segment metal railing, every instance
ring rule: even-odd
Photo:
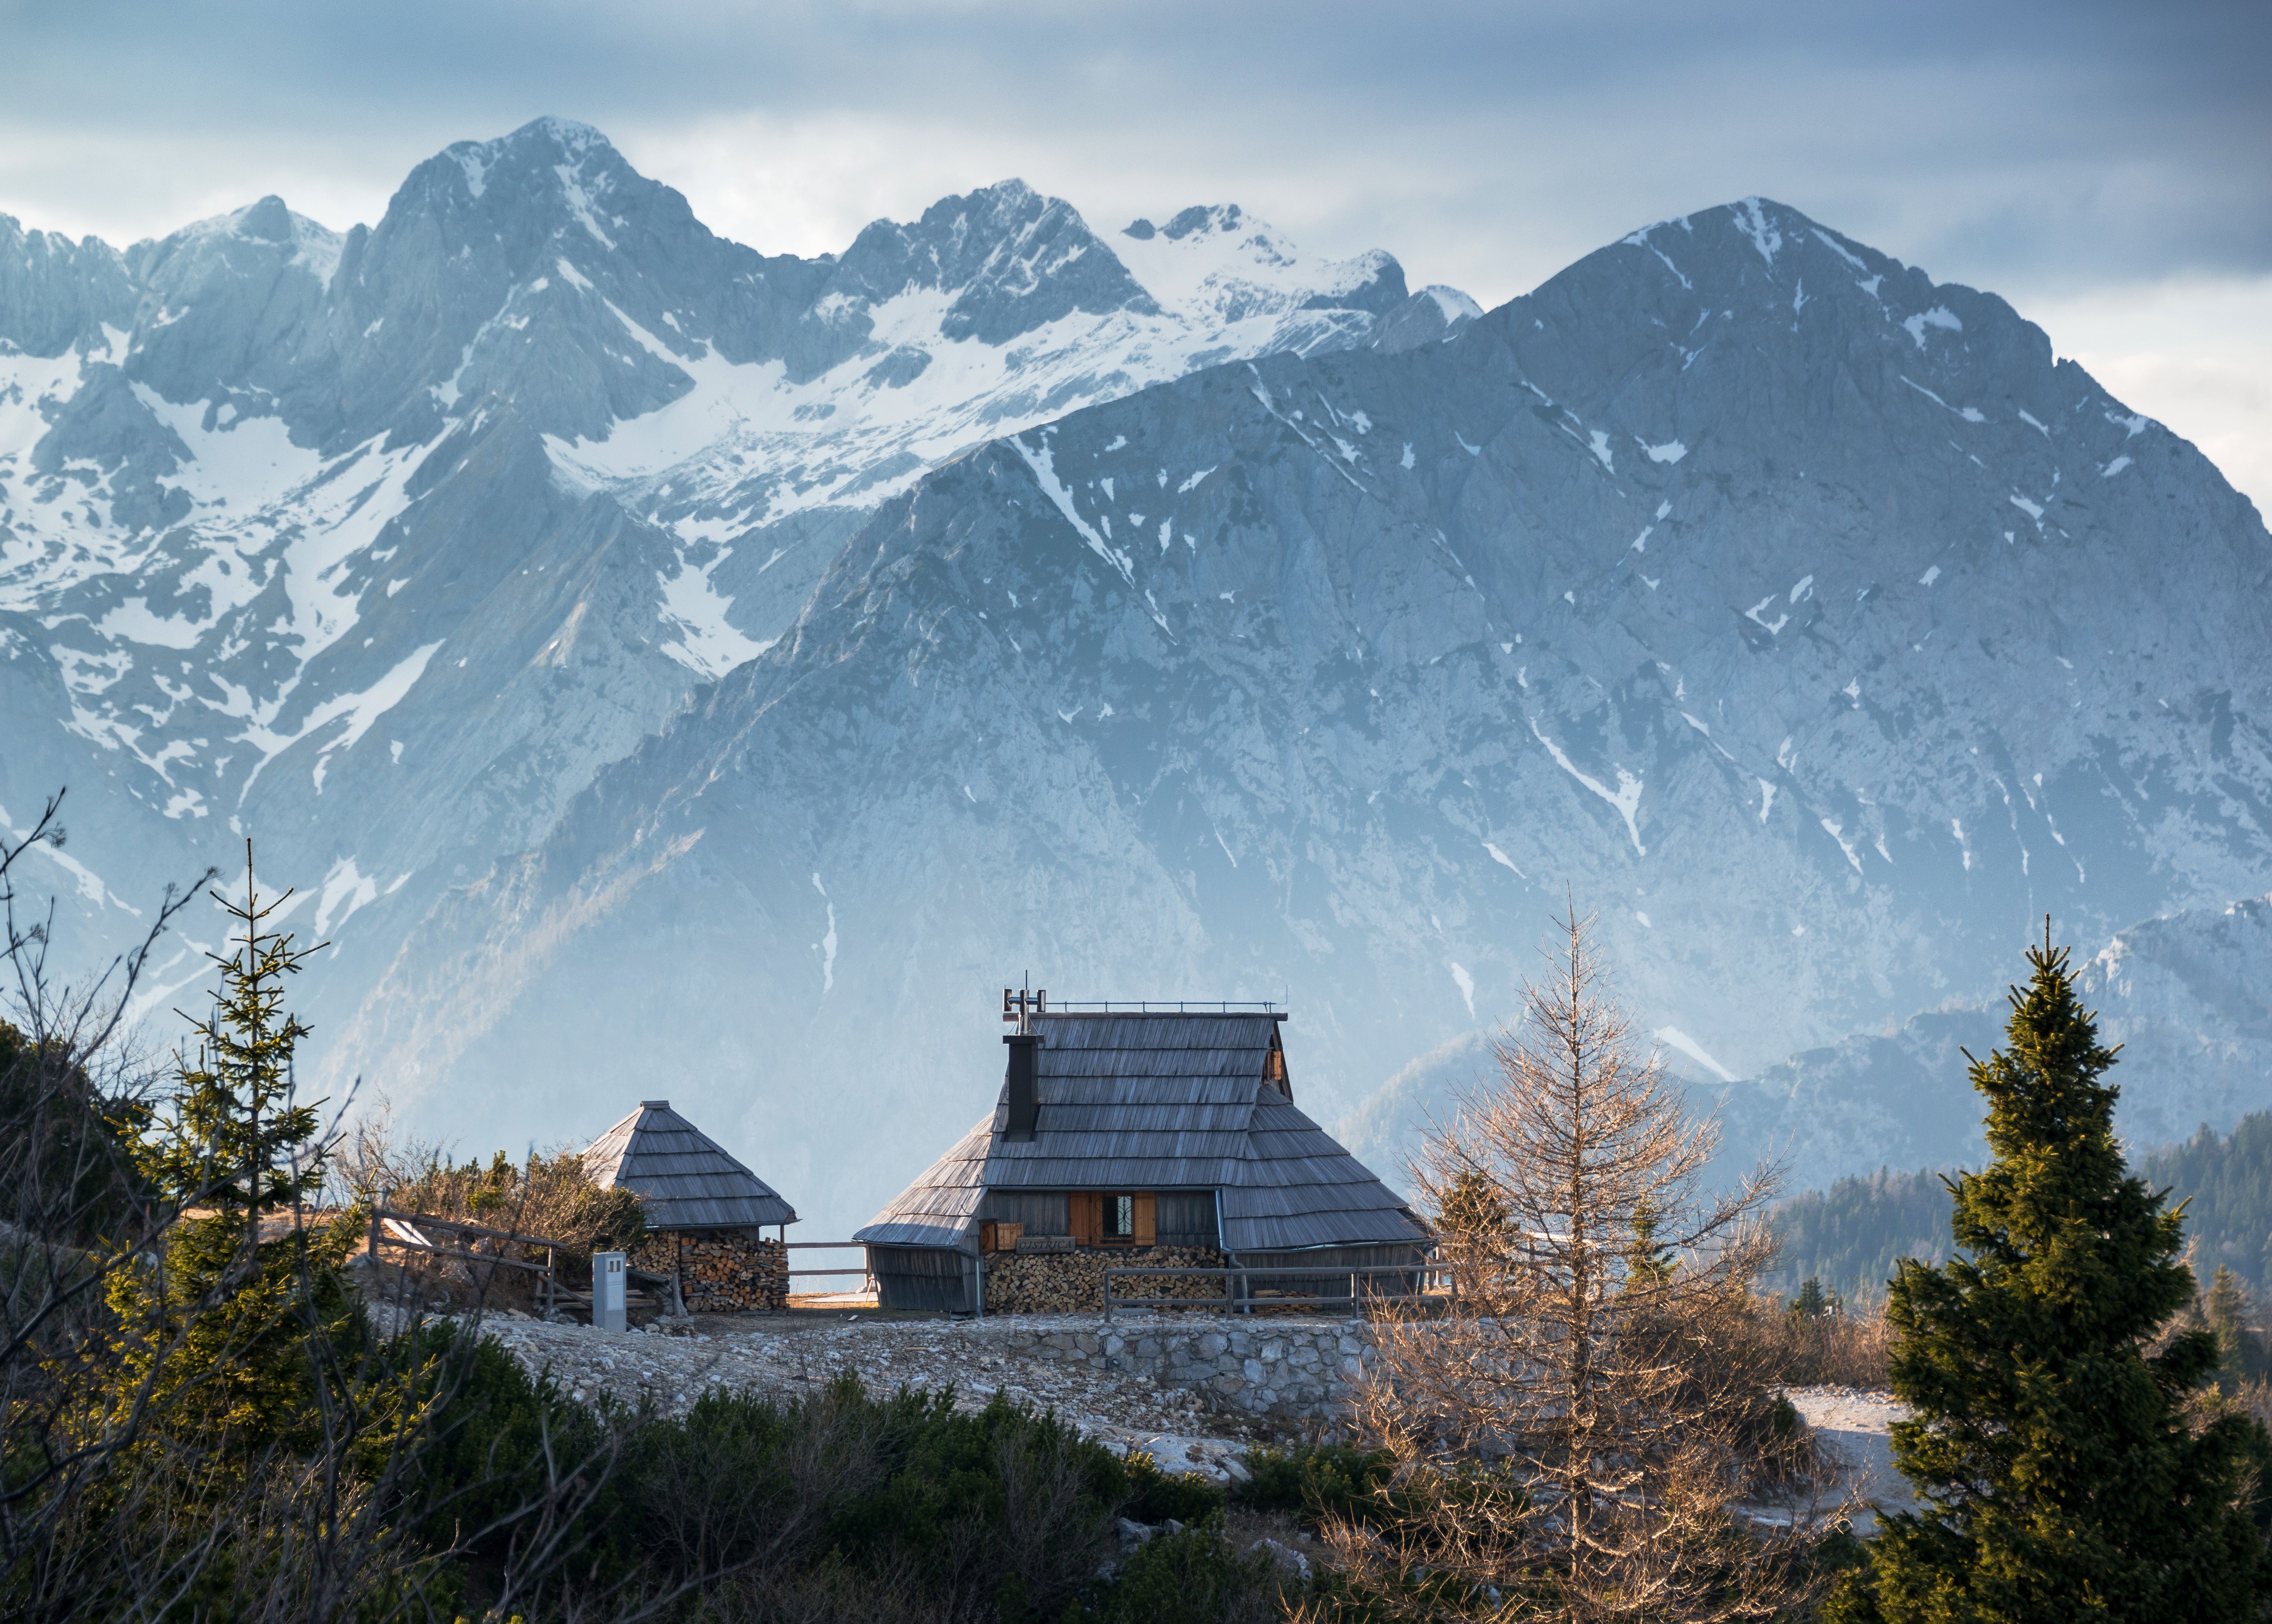
[[[1277,1013],[1281,1007],[1276,1000],[1063,1000],[1037,1014],[1042,1015],[1064,1013],[1175,1013],[1190,1014]]]
[[[1118,1267],[1104,1270],[1102,1317],[1109,1324],[1117,1307],[1171,1306],[1250,1312],[1254,1308],[1328,1304],[1346,1306],[1352,1312],[1362,1312],[1366,1304],[1420,1300],[1436,1295],[1428,1290],[1430,1276],[1452,1275],[1440,1263],[1424,1262],[1352,1268],[1304,1266],[1234,1268]],[[1114,1299],[1110,1290],[1114,1277],[1132,1276],[1237,1277],[1243,1283],[1254,1277],[1349,1278],[1351,1289],[1348,1297],[1289,1295],[1262,1298],[1234,1296],[1228,1289],[1222,1298],[1161,1298]],[[1358,1278],[1383,1274],[1419,1276],[1418,1290],[1409,1292],[1359,1291]],[[1456,1294],[1455,1282],[1449,1289]]]

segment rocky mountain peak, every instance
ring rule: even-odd
[[[230,219],[230,228],[234,235],[276,243],[291,241],[295,218],[280,196],[269,194]]]
[[[16,218],[0,213],[0,345],[34,357],[59,356],[79,342],[108,348],[101,330],[105,322],[122,327],[131,323],[135,300],[131,273],[116,251],[92,236],[77,243],[61,234],[24,228]]]
[[[1163,228],[1140,217],[1116,236],[1112,250],[1161,305],[1190,318],[1229,324],[1264,319],[1282,320],[1292,311],[1316,311],[1385,316],[1407,300],[1401,266],[1387,252],[1375,250],[1337,262],[1305,254],[1271,225],[1234,204],[1189,206],[1172,216]],[[1351,321],[1320,322],[1305,340],[1283,346],[1303,354],[1366,341],[1371,324]]]
[[[457,141],[412,172],[413,184],[426,176],[446,182],[449,165],[456,168],[465,199],[477,202],[486,196],[492,181],[525,189],[531,179],[548,176],[564,192],[571,189],[602,195],[620,186],[634,191],[656,184],[638,175],[601,131],[578,122],[549,116],[538,118],[502,137],[485,141]]]
[[[280,197],[271,194],[245,207],[196,222],[161,239],[137,243],[124,258],[138,281],[153,292],[186,301],[209,277],[239,276],[296,268],[321,289],[326,287],[340,261],[344,238],[317,221],[291,211]]]
[[[1237,231],[1243,223],[1242,211],[1237,204],[1189,206],[1174,215],[1164,227],[1155,227],[1150,220],[1140,217],[1124,230],[1123,236],[1140,241],[1148,241],[1158,235],[1176,241],[1196,234]]]
[[[1442,342],[1458,335],[1484,314],[1481,307],[1472,297],[1455,288],[1438,284],[1426,287],[1382,317],[1371,339],[1371,347],[1392,354],[1415,349],[1424,344]]]
[[[504,404],[545,431],[589,436],[676,398],[688,385],[675,355],[699,355],[713,346],[742,359],[759,349],[766,310],[784,301],[764,273],[778,263],[714,236],[676,191],[639,174],[595,130],[567,121],[544,118],[494,141],[458,143],[415,168],[367,239],[349,243],[327,334],[349,384],[345,420],[328,435],[364,436],[378,427],[425,438],[445,418],[470,416],[486,402]]]
[[[879,220],[863,230],[842,258],[825,296],[878,304],[911,293],[944,292],[954,296],[938,320],[938,333],[951,341],[968,338],[998,345],[1077,312],[1155,314],[1158,308],[1072,206],[1013,178],[968,194],[941,198],[910,225]]]
[[[1969,323],[1984,324],[2001,335],[2034,332],[2001,299],[1955,284],[1936,284],[1925,273],[1820,225],[1789,206],[1754,197],[1642,228],[1573,264],[1536,290],[1533,302],[1592,312],[1596,327],[1625,319],[1636,299],[1651,303],[1653,320],[1678,312],[1700,321],[1690,341],[1710,335],[1709,321],[1753,322],[1815,342],[1816,325],[1826,320],[1858,322],[1875,333],[1888,324],[1907,336],[1911,350],[1936,363],[1975,347],[1965,336]],[[2049,344],[2037,333],[2044,366],[2050,363]]]

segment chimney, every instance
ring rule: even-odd
[[[1006,1141],[1028,1142],[1034,1140],[1038,1113],[1035,1054],[1040,1037],[1029,1032],[1005,1036],[1003,1040],[1008,1047],[1006,1074],[1007,1118],[1005,1136]]]

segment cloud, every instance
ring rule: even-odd
[[[2091,296],[2157,287],[2233,286],[2261,326],[2272,269],[2272,192],[2261,181],[2272,123],[2258,71],[2272,55],[2272,9],[2254,4],[2158,8],[2074,0],[1917,0],[1899,8],[1841,8],[1800,0],[1373,4],[1162,0],[1068,8],[1031,0],[777,0],[762,7],[676,0],[417,0],[345,8],[244,0],[220,8],[144,4],[36,7],[0,2],[0,52],[11,64],[0,123],[0,208],[34,224],[131,242],[274,192],[334,228],[375,219],[407,169],[452,140],[493,136],[546,112],[598,124],[639,168],[678,186],[712,228],[769,252],[840,250],[870,218],[912,216],[938,197],[1014,175],[1071,199],[1102,228],[1200,202],[1238,201],[1320,254],[1389,248],[1416,283],[1446,281],[1496,304],[1639,224],[1757,192],[1775,197],[1934,274],[2002,292],[2027,314],[2087,311]],[[2209,327],[2154,347],[2092,338],[2111,386],[2200,405],[2204,445],[2247,418],[2248,381],[2217,372]]]
[[[2187,277],[2045,299],[2026,312],[2054,337],[2059,353],[2079,363],[2117,399],[2191,441],[2265,514],[2272,514],[2272,278],[2207,279]]]
[[[275,189],[335,226],[373,216],[407,168],[452,139],[494,134],[545,111],[599,123],[644,168],[675,178],[713,226],[766,250],[839,247],[868,212],[908,214],[940,194],[1020,172],[1108,222],[1200,199],[1243,201],[1322,252],[1391,245],[1424,278],[1456,281],[1495,303],[1639,222],[1762,191],[1950,276],[2044,281],[2272,270],[2272,202],[2260,181],[2272,118],[2253,74],[2272,36],[2265,8],[1920,4],[1864,14],[1810,4],[1247,4],[1166,0],[1074,8],[986,2],[718,4],[404,1],[384,7],[103,5],[0,10],[0,42],[12,60],[0,204],[42,222],[131,237]]]

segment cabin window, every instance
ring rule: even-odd
[[[1078,1192],[1070,1196],[1071,1229],[1077,1246],[1130,1246],[1147,1248],[1156,1243],[1156,1196],[1152,1193]]]

